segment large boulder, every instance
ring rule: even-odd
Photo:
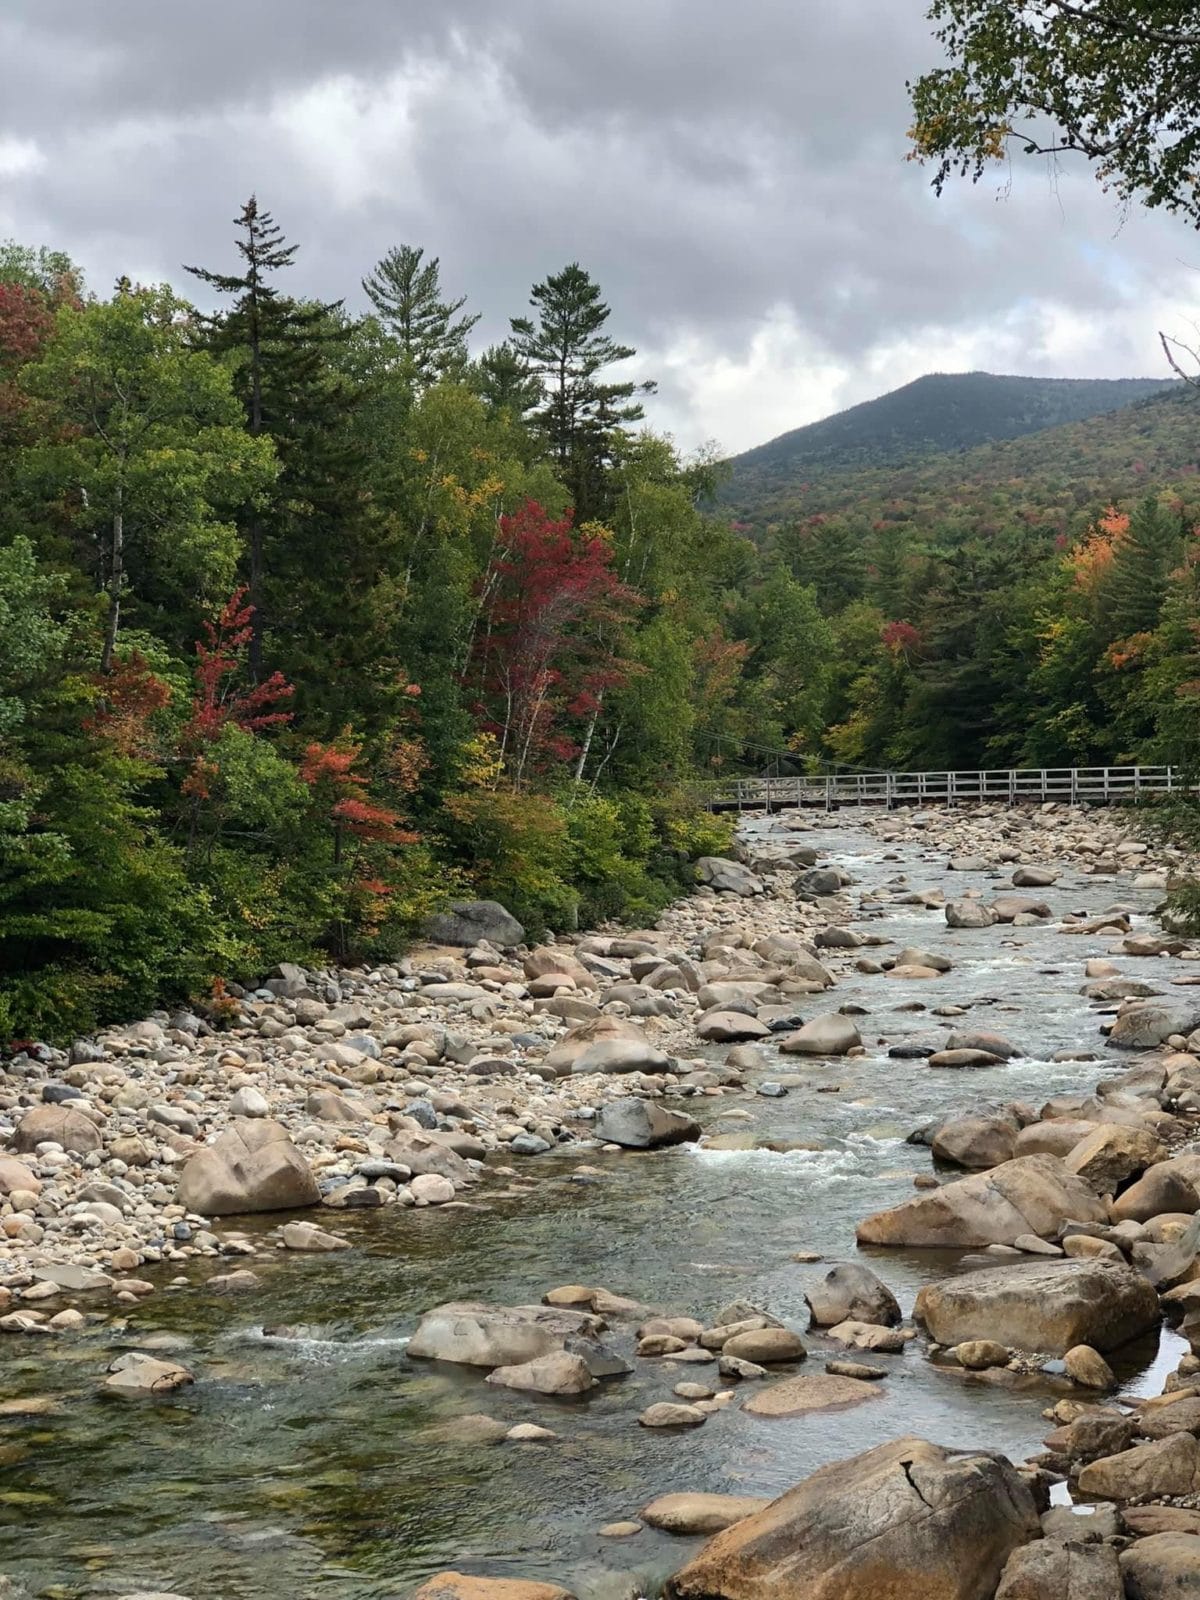
[[[704,1013],[697,1021],[697,1033],[700,1038],[707,1041],[729,1043],[762,1039],[769,1037],[771,1032],[769,1026],[755,1017],[744,1013],[715,1009]]]
[[[991,1600],[1011,1552],[1041,1533],[1032,1494],[1003,1455],[952,1451],[916,1438],[904,1438],[822,1468],[761,1511],[717,1535],[667,1585],[673,1600]]]
[[[1049,1538],[1033,1542],[1014,1551],[1005,1568],[995,1600],[1126,1600],[1116,1551],[1111,1545],[1100,1543],[1067,1542]]]
[[[815,1018],[783,1039],[780,1048],[784,1053],[832,1057],[845,1055],[862,1045],[861,1036],[852,1019],[839,1013]]]
[[[632,1149],[645,1149],[678,1144],[699,1139],[701,1132],[699,1124],[685,1113],[667,1108],[655,1101],[629,1098],[603,1104],[594,1126],[596,1137]]]
[[[407,1347],[407,1356],[487,1368],[522,1367],[542,1357],[565,1350],[584,1359],[593,1377],[610,1376],[627,1370],[627,1364],[600,1344],[597,1338],[603,1322],[587,1313],[540,1305],[494,1306],[479,1302],[451,1302],[425,1312]]]
[[[1051,907],[1045,902],[1032,897],[1015,894],[1003,894],[995,898],[991,903],[991,908],[1000,922],[1013,922],[1017,916],[1022,916],[1043,919],[1052,916]]]
[[[1158,1047],[1173,1035],[1187,1036],[1200,1026],[1200,1011],[1194,1002],[1166,997],[1153,997],[1132,1000],[1123,1005],[1109,1035],[1109,1043],[1117,1047],[1134,1049]]]
[[[26,1112],[13,1135],[12,1146],[17,1153],[32,1153],[42,1142],[55,1142],[74,1154],[88,1154],[99,1149],[102,1142],[101,1134],[95,1122],[81,1112],[61,1104],[37,1106]]]
[[[832,1327],[847,1321],[890,1327],[901,1322],[901,1309],[894,1295],[870,1269],[857,1263],[838,1263],[832,1267],[821,1282],[805,1296],[811,1315],[812,1325],[816,1327]]]
[[[0,1154],[0,1196],[5,1196],[17,1191],[39,1194],[42,1186],[41,1182],[27,1165],[13,1157]]]
[[[1127,1600],[1200,1600],[1200,1534],[1172,1530],[1138,1540],[1121,1554],[1119,1562]]]
[[[969,1170],[986,1170],[1011,1160],[1014,1154],[1018,1123],[1011,1114],[999,1113],[994,1115],[978,1114],[952,1118],[939,1127],[932,1140],[932,1153],[937,1160]]]
[[[671,1070],[671,1058],[655,1046],[636,1023],[620,1018],[603,1015],[572,1028],[548,1053],[543,1064],[558,1076],[571,1074],[644,1072],[654,1074]]]
[[[525,941],[525,929],[500,903],[486,900],[451,901],[447,910],[430,918],[425,927],[425,934],[432,942],[471,948],[483,940],[500,948],[512,947]]]
[[[923,1287],[916,1298],[915,1315],[936,1342],[951,1346],[970,1340],[987,1339],[1022,1350],[1061,1354],[1082,1343],[1103,1351],[1113,1349],[1156,1326],[1159,1320],[1158,1296],[1138,1272],[1122,1264],[1100,1260],[1034,1260],[972,1272]]]
[[[1134,1221],[1143,1223],[1163,1214],[1194,1215],[1200,1208],[1200,1196],[1194,1184],[1173,1162],[1167,1161],[1153,1166],[1137,1181],[1121,1192],[1112,1203],[1113,1221]]]
[[[984,1172],[962,1178],[866,1218],[857,1229],[858,1243],[918,1247],[976,1248],[992,1244],[1012,1245],[1024,1234],[1053,1239],[1067,1220],[1100,1225],[1109,1222],[1107,1209],[1099,1197],[1058,1159],[1045,1155],[1021,1156]]]
[[[269,1119],[250,1119],[234,1122],[214,1143],[190,1158],[181,1171],[176,1198],[180,1205],[203,1216],[213,1216],[297,1209],[320,1203],[319,1187],[305,1160],[281,1124]]]
[[[799,874],[794,883],[795,892],[802,898],[809,899],[833,896],[837,894],[843,885],[842,874],[835,868],[818,868],[814,867]]]
[[[1166,1153],[1158,1138],[1148,1130],[1115,1123],[1100,1123],[1063,1158],[1064,1164],[1098,1194],[1113,1194],[1122,1183],[1162,1159]]]
[[[1081,1493],[1087,1496],[1122,1501],[1137,1498],[1183,1497],[1200,1492],[1200,1442],[1191,1432],[1181,1432],[1092,1462],[1081,1469],[1078,1480]]]
[[[764,892],[764,884],[750,869],[738,862],[721,857],[702,857],[696,863],[695,869],[697,880],[719,892],[724,892],[743,897],[750,897]]]
[[[948,901],[944,909],[944,915],[948,927],[952,929],[981,929],[991,927],[1000,920],[995,911],[989,906],[978,900]]]

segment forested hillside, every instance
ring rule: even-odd
[[[611,378],[612,364],[633,357],[596,283],[574,263],[534,285],[505,342],[472,355],[469,302],[443,288],[440,263],[409,245],[361,268],[369,315],[304,297],[303,253],[250,201],[221,264],[189,268],[174,288],[120,282],[108,297],[90,292],[70,260],[16,244],[0,250],[0,1039],[62,1037],[186,994],[220,1008],[224,983],[256,978],[283,958],[373,959],[396,952],[449,897],[499,898],[535,932],[606,917],[652,918],[727,835],[698,802],[697,780],[783,761],[925,766],[1196,758],[1198,398],[1186,387],[1119,412],[974,451],[829,477],[751,537],[713,506],[720,471],[641,428],[640,387]]]
[[[1180,385],[1163,379],[1084,380],[1031,378],[974,372],[958,374],[929,374],[894,391],[778,437],[731,459],[731,476],[722,495],[747,520],[760,520],[774,511],[803,504],[812,489],[849,474],[874,469],[892,470],[925,458],[1028,435],[1113,412]]]

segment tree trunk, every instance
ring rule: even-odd
[[[101,661],[101,671],[107,674],[112,668],[120,621],[121,598],[124,585],[124,521],[123,486],[118,482],[117,497],[112,520],[110,554],[110,569],[108,587],[108,610]]]

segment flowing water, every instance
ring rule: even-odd
[[[441,1568],[560,1581],[585,1600],[650,1593],[697,1545],[647,1530],[626,1541],[598,1537],[601,1524],[630,1517],[654,1494],[679,1489],[774,1495],[822,1463],[909,1431],[952,1445],[999,1447],[1019,1459],[1037,1448],[1054,1391],[1044,1379],[1007,1389],[929,1365],[917,1343],[902,1356],[867,1357],[890,1368],[880,1398],[851,1410],[784,1421],[752,1418],[733,1406],[684,1435],[638,1428],[636,1414],[685,1378],[706,1380],[715,1369],[645,1362],[581,1398],[558,1401],[484,1386],[483,1372],[408,1362],[403,1345],[422,1309],[451,1298],[528,1303],[559,1282],[593,1282],[670,1312],[708,1317],[730,1298],[746,1297],[804,1328],[804,1291],[829,1268],[792,1262],[798,1250],[847,1257],[861,1216],[908,1197],[930,1154],[903,1141],[912,1129],[952,1106],[1086,1090],[1114,1063],[1051,1063],[1058,1049],[1103,1049],[1094,1012],[1079,994],[1084,958],[1104,952],[1104,941],[1038,928],[947,932],[940,912],[900,906],[860,920],[863,930],[948,952],[956,968],[934,984],[852,975],[840,981],[832,1005],[861,1004],[865,1059],[829,1064],[781,1057],[780,1070],[805,1080],[785,1097],[691,1101],[713,1131],[743,1131],[808,1147],[781,1152],[696,1150],[586,1157],[604,1177],[576,1178],[577,1159],[548,1155],[529,1168],[548,1181],[524,1199],[496,1199],[485,1211],[387,1211],[339,1217],[354,1251],[253,1262],[264,1283],[250,1294],[217,1296],[202,1287],[213,1263],[197,1264],[183,1285],[162,1274],[158,1293],[130,1313],[124,1333],[109,1324],[73,1340],[7,1339],[0,1397],[55,1396],[59,1409],[24,1421],[0,1420],[0,1569],[61,1600],[164,1589],[202,1600],[397,1600]],[[888,1044],[943,1038],[945,1021],[898,1007],[911,1000],[968,1007],[970,1024],[1007,1033],[1028,1055],[1006,1066],[961,1075],[887,1057]],[[949,873],[913,845],[889,847],[851,826],[803,836],[853,873],[857,894],[907,873],[912,887],[997,889],[997,879]],[[96,1382],[114,1353],[171,1334],[200,1381],[174,1398],[140,1404],[99,1396]],[[1056,911],[1101,911],[1116,901],[1148,913],[1156,895],[1068,873],[1046,895]],[[919,1284],[957,1267],[953,1256],[878,1251],[872,1263],[909,1310]],[[455,1437],[455,1419],[478,1413],[552,1427],[556,1442],[483,1446]],[[1178,1357],[1171,1334],[1120,1352],[1119,1374],[1130,1392],[1147,1392]],[[809,1371],[840,1351],[811,1336]],[[618,1327],[612,1342],[629,1355],[633,1329]],[[758,843],[788,837],[751,822]],[[290,1324],[298,1337],[263,1335]],[[748,1109],[752,1125],[722,1114]]]

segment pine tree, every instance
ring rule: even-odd
[[[468,363],[467,336],[479,320],[478,314],[455,318],[465,303],[465,295],[449,302],[442,299],[439,257],[425,261],[423,248],[400,244],[390,250],[361,284],[387,331],[394,337],[417,384],[422,388],[449,374],[460,371]]]
[[[1152,630],[1158,623],[1171,576],[1182,558],[1186,528],[1179,512],[1148,496],[1130,516],[1127,529],[1113,544],[1111,561],[1099,596],[1102,625],[1112,640]]]
[[[576,262],[532,288],[530,302],[538,317],[511,319],[513,348],[544,386],[544,402],[534,416],[544,434],[559,475],[572,494],[578,523],[606,513],[606,476],[613,439],[627,424],[642,419],[643,409],[633,396],[655,392],[653,382],[605,382],[601,376],[605,368],[636,355],[635,348],[619,344],[603,331],[611,313],[598,286]]]
[[[527,362],[508,340],[485,349],[475,368],[475,384],[489,411],[507,410],[515,420],[522,420],[539,403],[543,395],[541,380],[531,372]]]
[[[342,303],[300,302],[282,295],[272,280],[274,274],[292,265],[299,246],[288,244],[272,216],[251,196],[234,222],[239,234],[235,245],[245,264],[242,273],[226,274],[190,265],[184,269],[234,302],[227,312],[203,319],[209,347],[218,352],[234,351],[241,359],[240,376],[248,430],[253,438],[267,433],[274,440],[283,469],[273,508],[252,510],[245,523],[248,552],[248,599],[254,610],[250,655],[251,673],[257,681],[263,674],[264,631],[275,619],[269,616],[266,559],[272,516],[290,498],[298,500],[296,474],[311,476],[312,465],[299,445],[320,437],[323,422],[336,419],[336,397],[326,379],[324,345],[344,338],[347,330],[339,315]]]

